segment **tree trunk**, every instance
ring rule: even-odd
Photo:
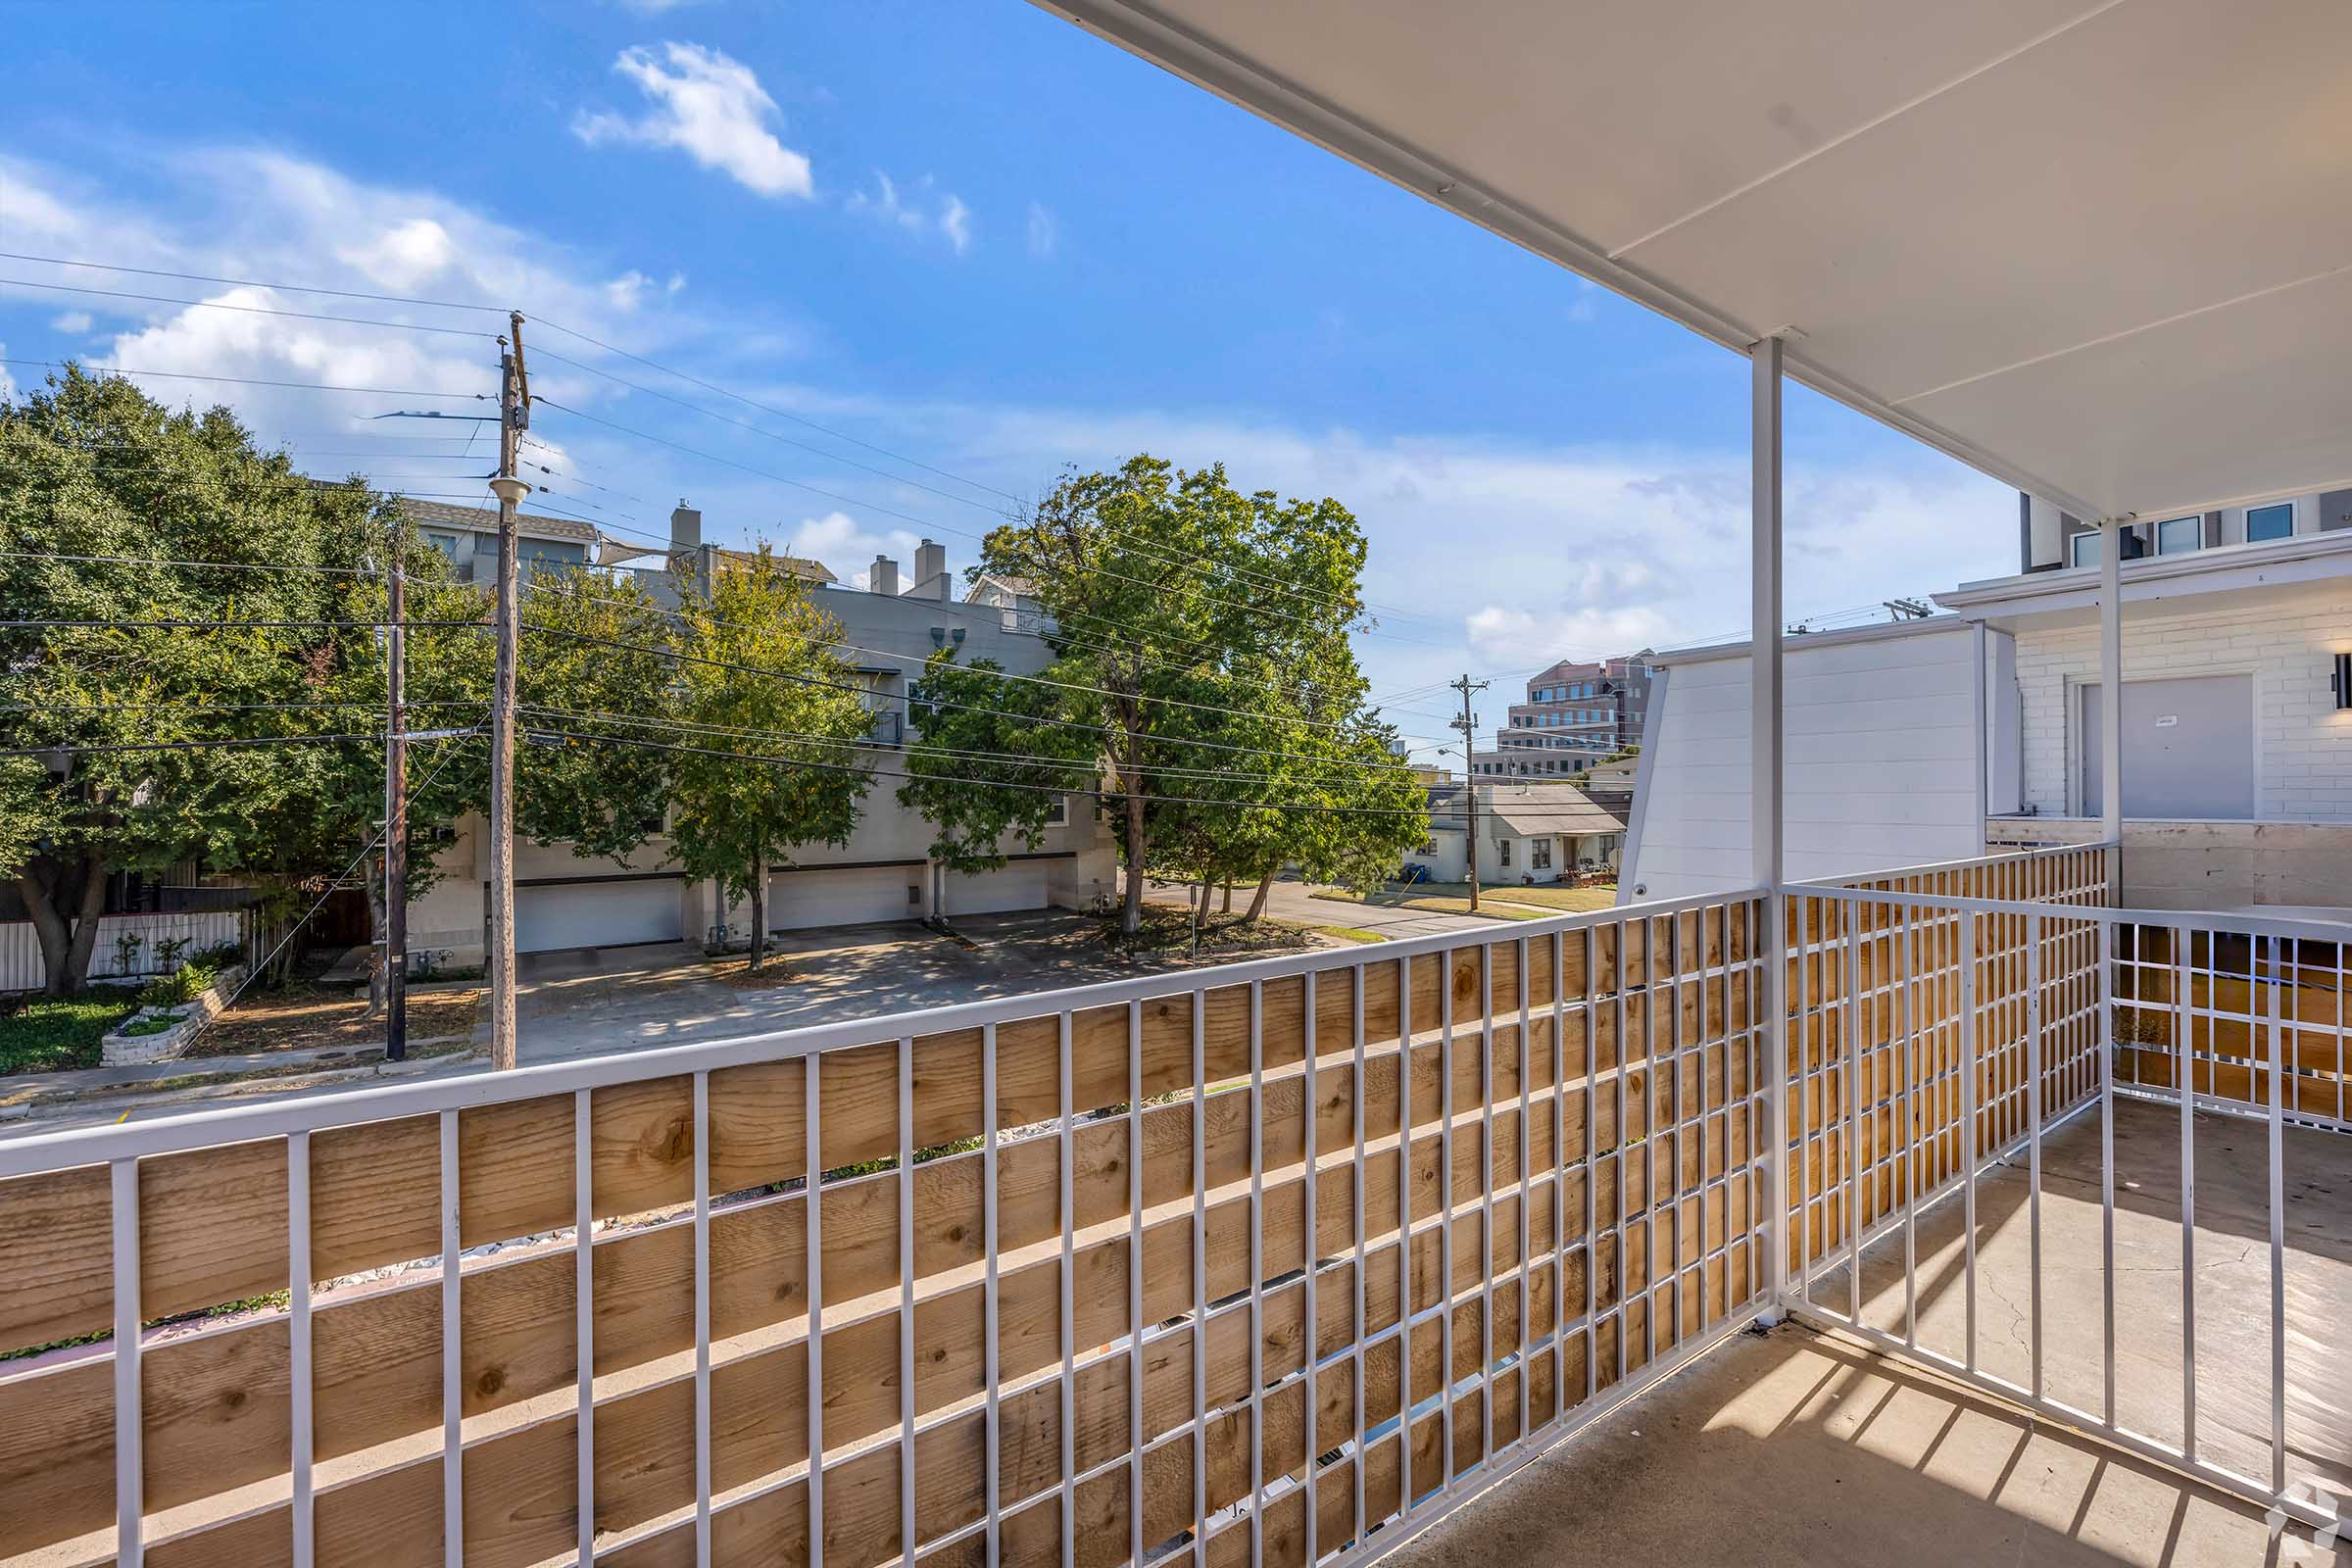
[[[81,863],[82,878],[72,940],[68,950],[66,978],[72,994],[86,991],[89,966],[100,927],[107,881],[102,862],[95,857],[83,857]]]
[[[1145,804],[1142,798],[1140,777],[1130,781],[1126,804],[1125,844],[1127,862],[1120,925],[1121,934],[1133,936],[1140,931],[1144,889],[1145,828]]]
[[[1253,923],[1260,919],[1268,902],[1271,887],[1276,879],[1276,868],[1270,866],[1260,878],[1245,917],[1246,922]]]
[[[759,970],[765,960],[767,937],[767,867],[763,857],[755,866],[755,875],[751,890],[752,930],[749,968]]]
[[[87,989],[87,970],[97,935],[99,913],[103,906],[105,880],[103,863],[93,857],[85,856],[58,863],[55,882],[45,881],[31,866],[18,872],[16,882],[35,930],[42,956],[45,995],[76,996]]]
[[[1222,885],[1222,900],[1220,913],[1231,914],[1232,908],[1233,883],[1228,879]]]
[[[1199,896],[1196,904],[1191,934],[1191,946],[1193,955],[1197,956],[1201,933],[1211,897],[1211,882],[1203,875],[1199,887]]]

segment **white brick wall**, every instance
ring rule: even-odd
[[[2257,604],[2196,610],[2192,599],[2174,614],[2146,605],[2127,608],[2123,659],[2125,680],[2153,676],[2249,673],[2253,682],[2258,749],[2257,808],[2261,820],[2352,821],[2352,711],[2337,712],[2329,683],[2331,657],[2337,651],[2352,651],[2352,584],[2306,585],[2264,594]],[[2064,628],[2039,628],[2027,621],[2016,634],[2018,679],[2023,698],[2026,799],[2042,813],[2065,813],[2073,807],[2068,781],[2078,775],[2080,710],[2074,687],[2099,681],[2098,635],[2095,622]]]

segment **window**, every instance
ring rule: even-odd
[[[2161,521],[2156,528],[2157,549],[2159,555],[2180,554],[2200,549],[2203,544],[2203,519],[2201,514]]]
[[[1425,857],[1435,857],[1437,850],[1437,846],[1434,836],[1424,842],[1418,853]]]
[[[1512,865],[1512,840],[1505,838],[1496,840],[1499,866],[1506,869]]]
[[[1549,870],[1552,864],[1552,841],[1546,838],[1540,838],[1532,841],[1529,864],[1531,870]]]
[[[1057,795],[1054,797],[1052,811],[1044,818],[1043,826],[1057,827],[1067,826],[1069,821],[1069,801],[1067,795]]]
[[[2070,536],[2068,542],[2070,566],[2080,567],[2099,564],[2101,560],[2101,534],[2096,531],[2086,530]]]
[[[2293,534],[2293,508],[2291,502],[2248,509],[2245,521],[2245,538],[2249,543],[2287,538]]]

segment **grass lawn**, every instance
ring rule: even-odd
[[[1362,944],[1386,942],[1388,938],[1381,933],[1348,926],[1328,925],[1313,928],[1317,933],[1345,941]]]
[[[102,1039],[137,1009],[134,992],[107,990],[94,995],[62,999],[34,998],[0,1015],[0,1073],[13,1074],[100,1066]]]
[[[1504,886],[1482,890],[1482,898],[1539,906],[1554,910],[1583,912],[1614,907],[1618,891],[1613,887],[1571,887],[1552,885],[1548,886]]]
[[[1336,902],[1437,912],[1471,913],[1465,885],[1458,895],[1443,891],[1450,885],[1439,884],[1437,892],[1426,892],[1417,886],[1409,890],[1387,889],[1369,899],[1340,887],[1316,889],[1309,897]],[[1479,914],[1501,920],[1526,920],[1545,917],[1544,910],[1511,905],[1483,891]]]

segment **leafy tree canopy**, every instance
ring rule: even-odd
[[[1054,810],[1053,793],[1097,778],[1117,820],[1127,874],[1122,924],[1136,930],[1147,875],[1249,879],[1264,885],[1288,861],[1318,869],[1396,853],[1426,835],[1422,800],[1366,697],[1348,635],[1369,625],[1359,591],[1366,545],[1351,514],[1334,499],[1311,502],[1236,490],[1220,466],[1189,473],[1141,455],[1109,473],[1067,474],[1025,517],[992,531],[974,572],[1027,583],[1039,602],[1054,662],[1041,675],[1022,679],[944,655],[933,661],[913,696],[923,718],[901,798],[943,824],[933,852],[964,869],[993,864],[1009,839],[1033,842]]]

